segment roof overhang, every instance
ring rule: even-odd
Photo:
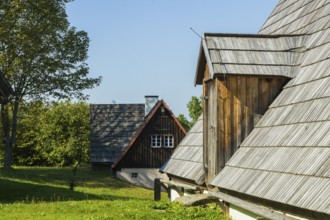
[[[301,46],[304,35],[274,35],[252,34],[229,34],[205,33],[200,45],[199,55],[196,70],[194,84],[199,85],[203,84],[205,70],[207,65],[210,75],[210,79],[214,79],[215,76],[224,75],[239,75],[260,76],[273,77],[280,76],[289,78],[293,78],[296,74],[297,70],[300,65],[299,60],[299,54],[303,49]]]

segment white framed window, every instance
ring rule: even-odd
[[[173,148],[174,146],[174,139],[173,135],[164,135],[164,147],[167,148]]]
[[[161,135],[152,135],[151,138],[151,147],[156,148],[160,148],[162,144],[160,143],[162,143],[162,139]]]

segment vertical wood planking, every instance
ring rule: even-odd
[[[236,137],[236,142],[232,148],[232,154],[236,151],[241,142],[242,123],[242,111],[243,109],[241,105],[242,105],[242,101],[245,96],[244,93],[242,86],[244,80],[241,79],[245,77],[237,77],[237,96],[235,96],[235,99],[237,111],[237,129],[236,133],[237,139]],[[228,160],[230,159],[229,157]]]
[[[225,150],[224,165],[226,161],[226,160],[231,154],[230,149],[229,151],[232,140],[231,129],[231,124],[233,119],[232,117],[233,113],[231,110],[231,106],[232,102],[230,90],[230,79],[231,78],[227,77],[226,84],[226,88],[229,88],[226,90],[226,94],[225,111],[225,115],[226,119],[225,124],[226,128],[226,139],[224,147],[223,145],[224,152]]]
[[[218,133],[219,139],[219,156],[218,154],[219,161],[219,165],[221,169],[224,167],[225,163],[225,153],[226,155],[225,147],[227,143],[226,140],[227,140],[226,135],[227,135],[226,130],[226,126],[228,126],[225,121],[227,121],[225,108],[226,108],[227,93],[227,89],[225,85],[218,79],[217,78],[218,96],[218,129],[219,135]]]
[[[246,99],[247,95],[246,93],[247,91],[246,86],[247,88],[247,81],[246,77],[242,77],[241,79],[240,94],[240,105],[241,117],[240,119],[241,129],[239,133],[239,141],[237,147],[239,147],[239,146],[245,138],[245,131],[247,126],[246,122],[247,114],[247,103]],[[237,149],[236,147],[235,152]]]
[[[208,78],[209,79],[210,74],[208,69],[208,65],[206,65],[203,82],[203,166],[205,174],[206,180],[207,182],[208,172],[208,127],[208,106],[209,88],[209,84],[205,82]]]
[[[217,95],[217,85],[216,80],[212,80],[214,81],[208,82],[209,92],[208,104],[207,117],[207,129],[208,135],[207,133],[208,153],[207,151],[208,157],[208,179],[209,181],[214,178],[217,173],[218,175],[219,167],[218,153],[219,149],[218,147],[217,118],[218,118],[217,113],[217,102],[218,104]]]
[[[174,152],[175,148],[179,142],[183,139],[184,135],[183,131],[179,127],[174,121],[167,109],[163,115],[160,108],[155,115],[150,121],[133,145],[118,165],[118,168],[159,168],[170,156]],[[175,140],[174,139],[175,147],[173,148],[152,148],[151,145],[151,138],[150,138],[152,134],[156,134],[165,135],[170,134],[174,136]]]
[[[215,80],[212,81],[212,87],[210,82],[206,84],[204,93],[208,95],[209,98],[207,108],[204,112],[207,119],[204,123],[206,126],[204,131],[207,133],[205,147],[208,148],[206,157],[208,162],[206,166],[212,167],[212,173],[216,171],[216,164],[213,160],[217,160],[221,169],[235,152],[254,127],[255,117],[257,115],[263,114],[287,81],[287,78],[277,78],[273,79],[257,77],[247,77],[227,76],[224,82],[223,80],[217,79],[217,88],[218,94],[215,94],[213,86]],[[213,118],[213,114],[215,114],[217,118],[217,133],[216,135],[212,133],[214,128],[210,125],[214,124]],[[217,97],[217,104],[215,108],[213,103],[214,101],[212,97]],[[209,178],[213,175],[210,173]],[[217,108],[217,112],[213,110]],[[214,157],[218,152],[218,156]],[[214,145],[218,142],[217,146]]]

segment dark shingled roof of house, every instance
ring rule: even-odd
[[[203,115],[201,115],[194,126],[191,129],[185,137],[180,143],[174,152],[169,160],[162,166],[160,170],[171,175],[187,179],[192,181],[201,186],[204,182],[203,156]]]
[[[281,0],[258,34],[281,35],[304,35],[303,41],[299,43],[303,50],[294,64],[300,63],[300,67],[295,69],[295,73],[291,74],[292,80],[288,83],[250,134],[241,145],[239,149],[216,178],[210,184],[219,187],[219,189],[245,196],[274,202],[321,214],[330,215],[330,83],[330,0]]]
[[[90,157],[91,163],[107,163],[112,164],[119,158],[145,119],[145,104],[98,104],[100,105],[92,104],[90,110],[90,125],[91,129],[90,140]]]

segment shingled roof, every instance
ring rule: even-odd
[[[191,129],[175,150],[170,159],[161,167],[161,171],[173,176],[186,179],[191,181],[196,184],[201,185],[204,183],[205,177],[204,179],[203,158],[203,115],[201,115],[194,126]]]
[[[202,84],[205,66],[207,64],[212,78],[216,75],[241,75],[274,76],[284,76],[289,78],[293,78],[297,72],[297,68],[299,67],[299,59],[302,49],[302,43],[304,39],[304,35],[269,35],[233,34],[223,34],[205,33],[202,41],[195,80],[195,84]]]
[[[258,199],[262,201],[269,201],[294,208],[290,210],[307,211],[308,218],[319,215],[330,215],[330,83],[330,0],[281,0],[258,34],[276,35],[281,34],[287,35],[292,34],[305,36],[300,46],[304,48],[300,57],[295,63],[300,65],[292,75],[293,79],[286,85],[283,91],[272,104],[250,135],[245,140],[229,162],[217,177],[210,184],[216,186],[221,190],[237,195]]]
[[[132,138],[145,120],[145,104],[92,104],[90,110],[91,123],[90,148],[90,159],[92,163],[114,163],[120,156],[130,142]]]

